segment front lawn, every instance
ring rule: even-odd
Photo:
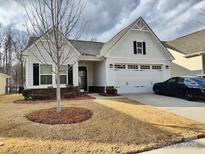
[[[39,154],[48,153],[85,153],[89,152],[94,153],[127,153],[138,152],[180,142],[187,140],[205,136],[205,125],[155,108],[125,99],[108,99],[68,100],[63,100],[63,107],[80,107],[88,109],[94,113],[90,119],[80,123],[64,125],[49,125],[32,122],[26,118],[29,113],[43,109],[49,109],[55,107],[55,102],[30,104],[17,104],[12,102],[20,98],[20,95],[8,95],[6,96],[0,96],[0,141],[4,141],[4,146],[0,146],[0,153],[35,153]]]

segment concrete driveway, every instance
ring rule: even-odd
[[[151,105],[160,109],[166,110],[185,117],[198,121],[202,123],[205,123],[205,102],[201,102],[195,101],[191,102],[183,99],[165,96],[158,95],[152,94],[128,94],[124,96],[133,99],[144,104]],[[143,153],[145,154],[174,154],[178,153],[183,154],[200,154],[205,153],[205,139],[199,139],[201,140],[197,140],[184,143],[166,147],[159,149],[146,152]]]
[[[195,101],[187,101],[183,99],[172,97],[165,96],[153,94],[149,93],[151,94],[126,94],[125,96],[131,99],[133,99],[140,102],[144,104],[151,105],[158,108],[163,109],[188,118],[191,119],[204,123],[205,123],[205,102]]]

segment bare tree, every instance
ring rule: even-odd
[[[2,53],[3,68],[5,73],[11,76],[12,74],[12,65],[14,61],[15,57],[14,59],[14,49],[13,34],[12,29],[10,26],[5,33],[3,38],[2,49],[3,50]],[[11,79],[7,80],[6,86],[9,87],[10,87],[10,91],[11,89]]]
[[[10,27],[4,35],[2,46],[3,50],[2,48],[3,52],[2,50],[3,54],[2,52],[3,56],[3,66],[5,73],[10,75],[11,74],[11,70],[13,58],[13,37],[12,32]]]
[[[19,32],[14,34],[14,48],[16,60],[17,60],[16,69],[20,70],[21,71],[16,71],[16,82],[19,82],[20,80],[20,83],[17,83],[21,86],[19,87],[23,87],[24,83],[24,61],[25,61],[22,54],[24,49],[26,46],[28,38],[26,34],[22,34],[22,33],[20,34]],[[19,80],[19,81],[17,80],[18,78]],[[17,67],[18,66],[20,67]],[[21,75],[18,75],[19,74]]]
[[[2,33],[2,26],[0,22],[0,49],[1,51],[2,45],[3,36]],[[2,53],[0,52],[0,69],[2,66]]]
[[[35,42],[35,46],[39,53],[32,53],[39,61],[39,62],[43,64],[47,64],[48,56],[52,61],[55,66],[54,72],[56,76],[57,90],[56,89],[57,103],[57,111],[61,111],[61,103],[60,86],[60,82],[61,66],[69,63],[71,68],[78,60],[78,57],[75,56],[74,49],[70,46],[68,47],[67,39],[70,38],[77,39],[81,36],[84,26],[81,22],[81,17],[84,5],[81,0],[29,0],[30,9],[27,4],[25,6],[25,10],[28,17],[29,21],[28,27],[32,27],[31,31],[29,28],[28,29],[29,33],[34,35],[40,37],[39,42],[43,48],[46,54],[42,54],[39,45]],[[64,51],[66,46],[66,52]]]

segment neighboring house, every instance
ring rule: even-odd
[[[71,84],[75,86],[78,86],[85,91],[93,91],[97,92],[97,89],[103,89],[106,87],[115,87],[118,91],[118,93],[129,93],[150,92],[154,83],[166,80],[170,77],[170,67],[173,57],[155,34],[142,18],[140,17],[133,23],[122,30],[106,43],[88,41],[72,40],[68,40],[68,46],[64,49],[72,47],[75,55],[80,57],[79,58],[78,62],[73,65],[72,71],[68,71],[64,74],[65,78],[62,81],[61,87],[65,87],[67,84]],[[49,65],[41,64],[31,53],[36,51],[36,46],[33,42],[38,45],[38,38],[33,38],[29,41],[29,45],[23,53],[26,57],[26,87],[24,88],[31,89],[45,88],[52,87],[56,87],[55,80],[55,75],[50,70],[55,68],[48,58]],[[43,48],[41,54],[44,54]],[[67,63],[66,65],[63,67],[67,67]]]
[[[0,95],[7,93],[6,92],[6,80],[11,77],[5,74],[1,73],[0,74]]]
[[[196,32],[195,32],[182,37],[181,37],[169,42],[164,42],[172,55],[175,59],[171,65],[171,75],[172,77],[179,76],[196,75],[205,74],[205,30],[201,30]]]

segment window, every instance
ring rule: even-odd
[[[152,69],[155,70],[161,70],[162,68],[162,66],[160,65],[152,65]]]
[[[178,80],[178,84],[184,84],[184,78],[180,77]]]
[[[141,65],[140,68],[142,70],[150,69],[150,65]]]
[[[172,78],[166,81],[168,85],[169,84],[175,84],[177,82],[177,78]]]
[[[142,46],[142,42],[137,42],[137,52],[138,54],[142,54],[143,47]]]
[[[132,69],[137,70],[138,69],[138,65],[128,65],[128,69]]]
[[[41,84],[44,85],[48,85],[52,84],[52,65],[46,65],[42,64],[41,66],[40,64],[40,72]]]
[[[133,41],[133,44],[134,54],[141,54],[146,55],[146,42],[141,42]]]
[[[115,69],[125,69],[126,67],[126,65],[124,64],[115,64]]]
[[[199,85],[197,82],[192,79],[186,78],[185,77],[184,83],[188,86],[194,86],[198,87]]]
[[[60,71],[60,84],[67,84],[67,81],[68,69],[67,65],[62,65]]]

